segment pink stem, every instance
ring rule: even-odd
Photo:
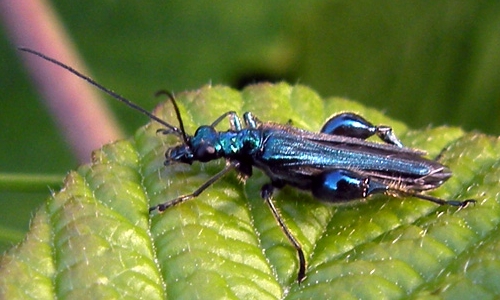
[[[94,88],[67,71],[30,54],[20,53],[27,69],[50,111],[56,120],[65,137],[79,161],[83,163],[90,160],[91,151],[100,147],[104,144],[122,137],[123,135],[112,114],[102,101]],[[18,0],[0,0],[0,14],[14,47],[26,47],[43,53],[73,67],[85,74],[89,74],[78,56],[74,47],[51,7],[43,0],[32,1]]]

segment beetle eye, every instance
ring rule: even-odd
[[[217,158],[216,153],[216,151],[214,147],[210,145],[205,145],[203,146],[198,148],[196,152],[196,157],[200,160],[198,161],[206,162]]]

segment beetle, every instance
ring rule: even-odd
[[[299,264],[297,279],[299,283],[304,280],[306,273],[306,261],[301,245],[288,228],[274,205],[272,198],[274,191],[288,185],[308,192],[321,201],[337,203],[368,197],[374,194],[388,194],[394,196],[412,196],[441,205],[464,207],[477,201],[472,199],[462,200],[446,200],[427,195],[422,192],[438,188],[453,175],[450,169],[437,161],[424,158],[425,152],[404,147],[400,140],[395,136],[391,127],[380,125],[376,126],[357,114],[348,112],[333,116],[327,121],[319,132],[312,132],[294,127],[290,124],[281,124],[261,121],[251,112],[243,113],[243,120],[233,111],[226,112],[209,125],[200,126],[192,136],[186,133],[177,103],[172,94],[162,91],[157,94],[166,94],[173,107],[180,127],[170,124],[76,70],[39,52],[26,48],[18,48],[22,51],[36,55],[67,70],[132,108],[142,113],[165,127],[157,131],[163,134],[177,136],[182,143],[168,149],[165,154],[165,166],[175,163],[191,164],[197,161],[203,163],[218,159],[225,159],[227,163],[225,167],[190,194],[180,196],[150,208],[149,212],[157,211],[162,212],[171,207],[196,197],[222,177],[234,170],[245,179],[252,175],[254,167],[264,172],[271,180],[261,188],[261,195],[267,204],[278,224],[297,253]],[[215,127],[226,118],[229,122],[229,129],[225,131],[217,131]],[[383,143],[370,142],[365,139],[376,135]]]

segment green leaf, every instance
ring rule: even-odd
[[[333,98],[324,101],[309,88],[283,84],[250,86],[241,92],[220,86],[206,86],[196,91],[179,94],[178,100],[186,129],[191,134],[200,124],[210,124],[223,113],[229,110],[254,112],[261,120],[285,123],[291,120],[296,127],[317,131],[330,115],[347,110],[359,113],[375,123],[391,125],[406,146],[427,150],[431,158],[440,154],[440,160],[453,170],[454,176],[443,186],[430,194],[447,199],[477,199],[478,203],[462,209],[440,206],[416,199],[379,196],[350,205],[334,206],[315,201],[309,194],[286,187],[276,195],[275,202],[288,226],[303,246],[308,264],[307,277],[300,286],[296,281],[298,266],[296,253],[281,231],[260,196],[260,187],[269,180],[259,170],[243,185],[235,174],[226,176],[195,199],[169,209],[162,214],[148,214],[148,207],[193,191],[224,166],[223,161],[185,165],[163,166],[165,150],[179,142],[155,132],[161,125],[152,123],[140,128],[132,138],[107,145],[93,153],[93,162],[69,173],[61,191],[55,193],[35,215],[25,241],[5,254],[0,263],[0,298],[79,299],[83,298],[160,299],[214,299],[397,298],[437,296],[441,298],[484,298],[500,296],[500,249],[498,187],[500,146],[497,139],[476,133],[468,134],[459,129],[441,127],[412,132],[404,125],[351,101]],[[168,102],[157,107],[155,113],[169,123],[178,123]]]
[[[203,1],[195,5],[188,1],[78,1],[50,0],[90,71],[86,74],[149,109],[158,101],[153,95],[159,88],[177,91],[196,88],[208,82],[235,86],[252,78],[282,78],[290,82],[300,82],[312,87],[321,95],[342,95],[376,108],[414,128],[447,124],[500,135],[500,87],[499,83],[500,54],[498,50],[500,1],[462,1],[335,1]],[[0,55],[3,59],[0,71],[2,98],[0,102],[0,126],[3,130],[0,157],[0,171],[11,173],[26,173],[61,174],[77,164],[60,134],[60,127],[49,114],[22,67],[16,46],[34,46],[30,43],[19,44],[8,39],[6,29],[0,32]],[[0,241],[0,251],[4,251],[25,234],[30,217],[46,196],[46,188],[41,194],[3,192],[0,196],[0,229],[18,233]],[[109,103],[130,136],[146,119],[118,103]],[[61,47],[51,40],[49,44],[56,48]],[[47,89],[58,89],[56,84]]]

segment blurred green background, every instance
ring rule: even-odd
[[[196,88],[209,83],[238,87],[256,80],[281,80],[308,85],[324,97],[337,96],[349,98],[377,108],[417,129],[431,125],[450,125],[497,135],[500,131],[500,1],[457,1],[362,1],[177,1],[52,1],[96,80],[150,110],[160,101],[152,95],[160,88],[177,92]],[[38,173],[63,175],[78,165],[27,77],[15,50],[2,31],[0,35],[0,91],[0,173]],[[37,193],[0,191],[0,252],[22,239],[34,210],[50,195],[48,187],[47,192]],[[148,121],[145,117],[115,101],[108,101],[129,135]]]

